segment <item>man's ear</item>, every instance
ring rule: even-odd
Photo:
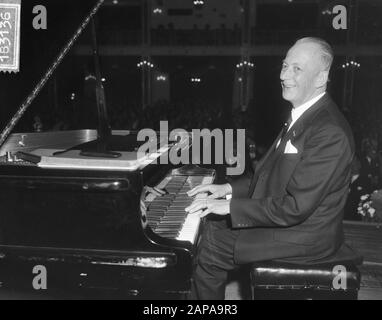
[[[315,83],[316,88],[318,88],[322,87],[326,85],[329,79],[329,71],[324,71],[326,70],[319,72],[316,78]]]

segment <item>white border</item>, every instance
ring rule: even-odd
[[[21,4],[3,4],[1,5],[0,6],[1,8],[10,9],[15,9],[15,19],[18,23],[14,25],[15,29],[15,38],[17,41],[15,42],[13,55],[14,57],[14,64],[10,65],[5,65],[3,66],[0,62],[0,67],[2,70],[0,71],[15,71],[19,70],[20,54],[20,18]]]

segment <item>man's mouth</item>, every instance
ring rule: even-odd
[[[282,83],[282,88],[285,89],[290,89],[295,87],[296,86],[292,85]]]

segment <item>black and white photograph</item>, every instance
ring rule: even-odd
[[[257,305],[251,300],[382,300],[382,0],[0,0],[0,300],[115,300],[136,301],[131,305],[142,318],[202,316],[241,317],[245,305]]]

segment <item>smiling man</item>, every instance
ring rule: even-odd
[[[330,68],[333,60],[333,53],[329,44],[319,38],[304,38],[297,41],[289,51],[283,62],[280,75],[283,98],[291,103],[292,109],[290,118],[266,154],[257,166],[253,177],[243,177],[231,184],[200,186],[190,191],[190,197],[202,192],[209,192],[209,199],[202,201],[196,201],[185,210],[191,214],[201,210],[203,216],[211,214],[225,216],[225,219],[210,219],[204,231],[199,249],[194,277],[193,299],[223,299],[227,272],[249,262],[277,259],[291,262],[311,264],[335,259],[344,253],[342,224],[343,210],[347,196],[351,172],[351,164],[354,153],[354,144],[352,134],[347,122],[326,91]],[[227,200],[226,195],[232,195],[232,199]]]
[[[283,62],[280,76],[282,89],[282,94],[284,99],[292,103],[293,109],[297,109],[310,100],[317,98],[317,100],[325,93],[326,85],[328,81],[329,71],[333,58],[331,48],[324,43],[321,43],[308,38],[299,40],[288,52],[287,56]]]

